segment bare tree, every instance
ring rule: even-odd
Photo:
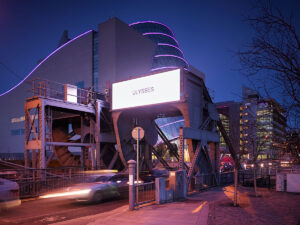
[[[300,110],[300,40],[294,22],[294,18],[292,14],[288,17],[283,14],[281,10],[273,6],[270,0],[258,0],[251,11],[251,15],[246,17],[246,22],[248,22],[254,31],[254,35],[250,43],[242,49],[237,52],[241,65],[241,70],[252,82],[257,90],[263,91],[268,98],[273,98],[279,101],[286,111],[291,126],[295,127],[299,127],[300,118],[299,114]]]
[[[271,136],[269,135],[269,131],[265,127],[265,122],[260,122],[260,119],[265,116],[263,115],[259,117],[257,115],[257,102],[255,99],[252,103],[247,105],[247,109],[244,111],[245,115],[242,119],[244,124],[243,125],[243,129],[241,132],[241,139],[240,154],[245,155],[249,154],[249,159],[253,168],[253,176],[254,188],[255,196],[258,197],[257,188],[257,184],[256,182],[257,178],[258,160],[262,158],[262,154],[270,156],[271,146],[272,148],[271,141]]]
[[[291,154],[290,155],[292,159],[292,163],[300,165],[300,129],[296,130],[289,130],[291,131],[287,132],[286,139],[286,147],[284,153],[283,151],[283,155],[285,153]]]

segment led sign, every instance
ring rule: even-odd
[[[114,110],[142,106],[150,105],[169,102],[178,101],[180,100],[180,69],[170,71],[161,73],[144,77],[121,82],[116,83],[112,84],[112,109]]]

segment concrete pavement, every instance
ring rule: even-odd
[[[185,201],[169,203],[158,205],[154,204],[141,207],[133,211],[129,211],[128,205],[117,208],[111,211],[95,215],[83,217],[53,224],[57,225],[95,225],[99,224],[104,225],[118,225],[116,224],[129,225],[135,224],[160,225],[168,224],[177,225],[206,225],[208,220],[209,206],[210,202],[226,197],[223,193],[221,188],[201,193],[191,194]]]
[[[122,206],[110,211],[97,214],[64,221],[52,224],[61,225],[115,225],[119,224],[126,225],[138,224],[145,225],[166,225],[170,224],[175,225],[229,225],[227,224],[236,225],[243,224],[248,225],[253,224],[257,225],[274,224],[291,224],[300,225],[300,194],[282,193],[264,188],[259,189],[259,197],[255,197],[252,187],[239,187],[238,197],[239,207],[233,207],[233,186],[212,189],[204,192],[190,194],[186,200],[179,202],[168,203],[159,205],[148,205],[133,211],[129,211],[128,205]]]

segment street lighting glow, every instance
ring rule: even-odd
[[[86,189],[84,190],[72,191],[68,192],[58,193],[50,194],[39,197],[41,198],[47,198],[60,197],[69,196],[78,195],[87,194],[92,190],[90,189]]]

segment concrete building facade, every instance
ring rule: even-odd
[[[253,155],[258,155],[258,160],[278,160],[280,153],[284,150],[285,136],[286,120],[283,114],[283,111],[275,100],[271,99],[264,99],[260,98],[257,92],[247,87],[243,87],[242,94],[243,94],[243,98],[241,102],[221,102],[216,104],[219,115],[221,120],[228,132],[234,147],[241,157],[242,161],[249,162],[253,159]],[[221,149],[222,149],[228,152],[227,146],[221,138],[220,143]]]

